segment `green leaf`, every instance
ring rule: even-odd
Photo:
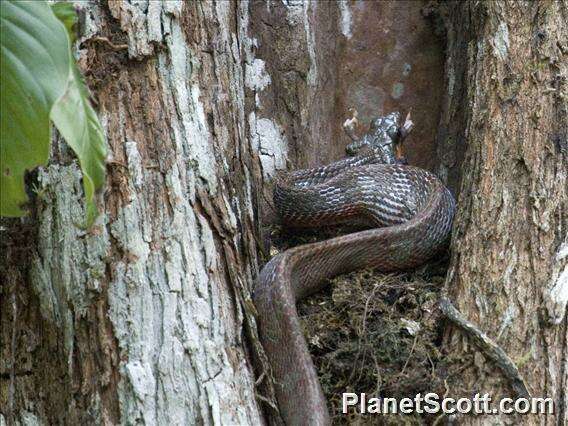
[[[64,93],[70,71],[69,43],[63,26],[55,17],[45,2],[18,2],[1,0],[0,5],[0,128],[1,135],[0,152],[0,213],[4,216],[20,216],[25,213],[20,206],[27,201],[24,183],[24,175],[25,171],[47,163],[50,143],[49,113],[53,104]]]
[[[62,1],[50,5],[52,11],[58,19],[62,22],[66,29],[70,39],[71,43],[74,43],[77,37],[75,27],[78,21],[77,13],[73,4],[69,2]]]
[[[83,174],[83,183],[87,206],[87,226],[91,225],[98,214],[94,200],[95,190],[103,185],[105,180],[105,161],[106,153],[104,132],[95,112],[89,102],[89,94],[75,63],[71,61],[72,71],[66,92],[56,103],[51,112],[51,117],[55,125],[61,134],[74,151],[79,159]]]
[[[20,216],[26,213],[21,207],[27,200],[24,183],[25,171],[47,163],[50,143],[50,132],[49,119],[51,118],[61,134],[77,155],[83,171],[83,183],[86,199],[87,225],[91,224],[98,214],[94,201],[94,193],[105,181],[105,140],[103,130],[95,112],[89,102],[89,94],[75,63],[70,47],[68,35],[65,28],[44,1],[24,2],[0,0],[1,41],[1,121],[0,214],[4,216]],[[78,20],[72,5],[68,3],[54,4],[53,8],[69,31]]]

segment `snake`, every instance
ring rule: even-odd
[[[324,395],[302,330],[296,306],[297,302],[320,290],[335,276],[365,268],[387,273],[415,268],[433,258],[448,247],[455,210],[455,201],[451,193],[435,174],[418,167],[408,165],[406,159],[400,155],[401,143],[414,125],[408,118],[400,125],[400,113],[393,112],[372,120],[368,132],[359,139],[354,135],[352,123],[345,124],[344,128],[353,141],[346,147],[348,157],[324,166],[281,173],[275,177],[273,196],[274,204],[283,226],[296,227],[321,227],[340,224],[354,224],[365,226],[362,230],[322,241],[293,247],[274,256],[261,270],[253,290],[253,300],[258,314],[257,318],[260,342],[267,356],[274,384],[274,389],[281,420],[290,425],[328,425],[331,420]]]

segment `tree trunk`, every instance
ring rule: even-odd
[[[532,396],[554,398],[556,415],[545,417],[522,417],[523,424],[565,424],[567,419],[568,357],[566,304],[568,300],[568,151],[567,140],[568,128],[566,90],[568,39],[568,3],[561,1],[527,2],[508,1],[504,2],[453,2],[442,8],[447,28],[446,82],[448,91],[439,133],[445,139],[439,147],[442,154],[453,151],[452,144],[463,140],[467,147],[463,164],[458,210],[454,225],[451,263],[446,282],[448,291],[461,313],[497,343],[515,362]],[[446,338],[446,350],[467,367],[450,389],[450,394],[471,396],[475,392],[488,393],[495,399],[505,396],[515,396],[510,384],[491,360],[482,358],[467,336],[455,328],[449,328]],[[487,417],[468,418],[467,424],[485,424]]]
[[[567,2],[453,2],[439,8],[421,2],[297,2],[119,2],[81,3],[80,63],[106,131],[110,154],[105,191],[99,198],[100,217],[93,229],[82,230],[83,210],[80,171],[68,150],[56,136],[50,165],[29,177],[34,189],[31,218],[3,221],[1,272],[0,423],[45,424],[257,424],[277,418],[266,361],[258,342],[250,293],[260,265],[270,256],[262,248],[275,216],[270,206],[270,183],[277,170],[322,164],[341,157],[347,142],[340,128],[350,106],[358,110],[361,123],[382,112],[411,110],[418,128],[406,142],[410,162],[437,172],[460,197],[447,288],[463,315],[492,337],[517,363],[533,396],[552,396],[557,402],[557,414],[546,418],[551,425],[566,420],[567,354],[566,283],[567,242],[566,41]],[[477,357],[460,382],[450,384],[455,395],[481,389],[497,397],[509,391],[508,384],[489,363]],[[450,328],[446,337],[447,351],[467,365],[477,351],[459,329]],[[421,15],[441,16],[446,30],[445,79],[441,41]]]
[[[252,44],[248,34],[248,4],[227,2],[111,2],[83,4],[80,61],[106,131],[110,153],[107,184],[100,203],[102,214],[93,228],[85,231],[76,226],[83,220],[79,170],[65,148],[57,143],[50,166],[38,172],[34,216],[26,253],[15,261],[17,247],[8,247],[2,306],[2,412],[9,422],[56,424],[259,424],[261,417],[255,396],[253,375],[244,330],[252,318],[247,303],[253,278],[257,274],[256,213],[259,159],[247,136],[245,69],[250,60]],[[16,226],[13,243],[20,243],[21,227]]]

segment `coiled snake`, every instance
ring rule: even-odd
[[[346,149],[352,156],[319,168],[300,170],[278,177],[275,184],[274,202],[284,224],[295,226],[323,226],[347,222],[364,223],[374,228],[315,243],[295,247],[273,257],[262,270],[254,291],[254,301],[259,314],[259,327],[261,342],[269,359],[275,381],[276,394],[281,416],[287,424],[329,424],[330,420],[325,401],[300,325],[296,308],[297,301],[321,289],[328,279],[337,275],[362,268],[374,268],[386,272],[413,268],[432,258],[444,247],[450,235],[455,206],[453,197],[436,176],[420,168],[405,165],[396,155],[397,148],[413,126],[408,119],[399,127],[399,114],[395,112],[373,120],[368,133],[360,139],[355,138],[349,128],[345,129],[354,141]]]

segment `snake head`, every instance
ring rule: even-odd
[[[369,132],[360,139],[350,144],[345,148],[348,155],[356,155],[365,150],[370,150],[380,156],[385,163],[392,164],[396,163],[395,149],[399,138],[399,127],[400,112],[393,112],[385,116],[375,118],[371,123],[369,128]]]
[[[370,125],[369,132],[370,136],[372,134],[376,138],[390,138],[393,142],[398,133],[399,126],[400,112],[393,112],[383,117],[378,117],[373,120]]]

